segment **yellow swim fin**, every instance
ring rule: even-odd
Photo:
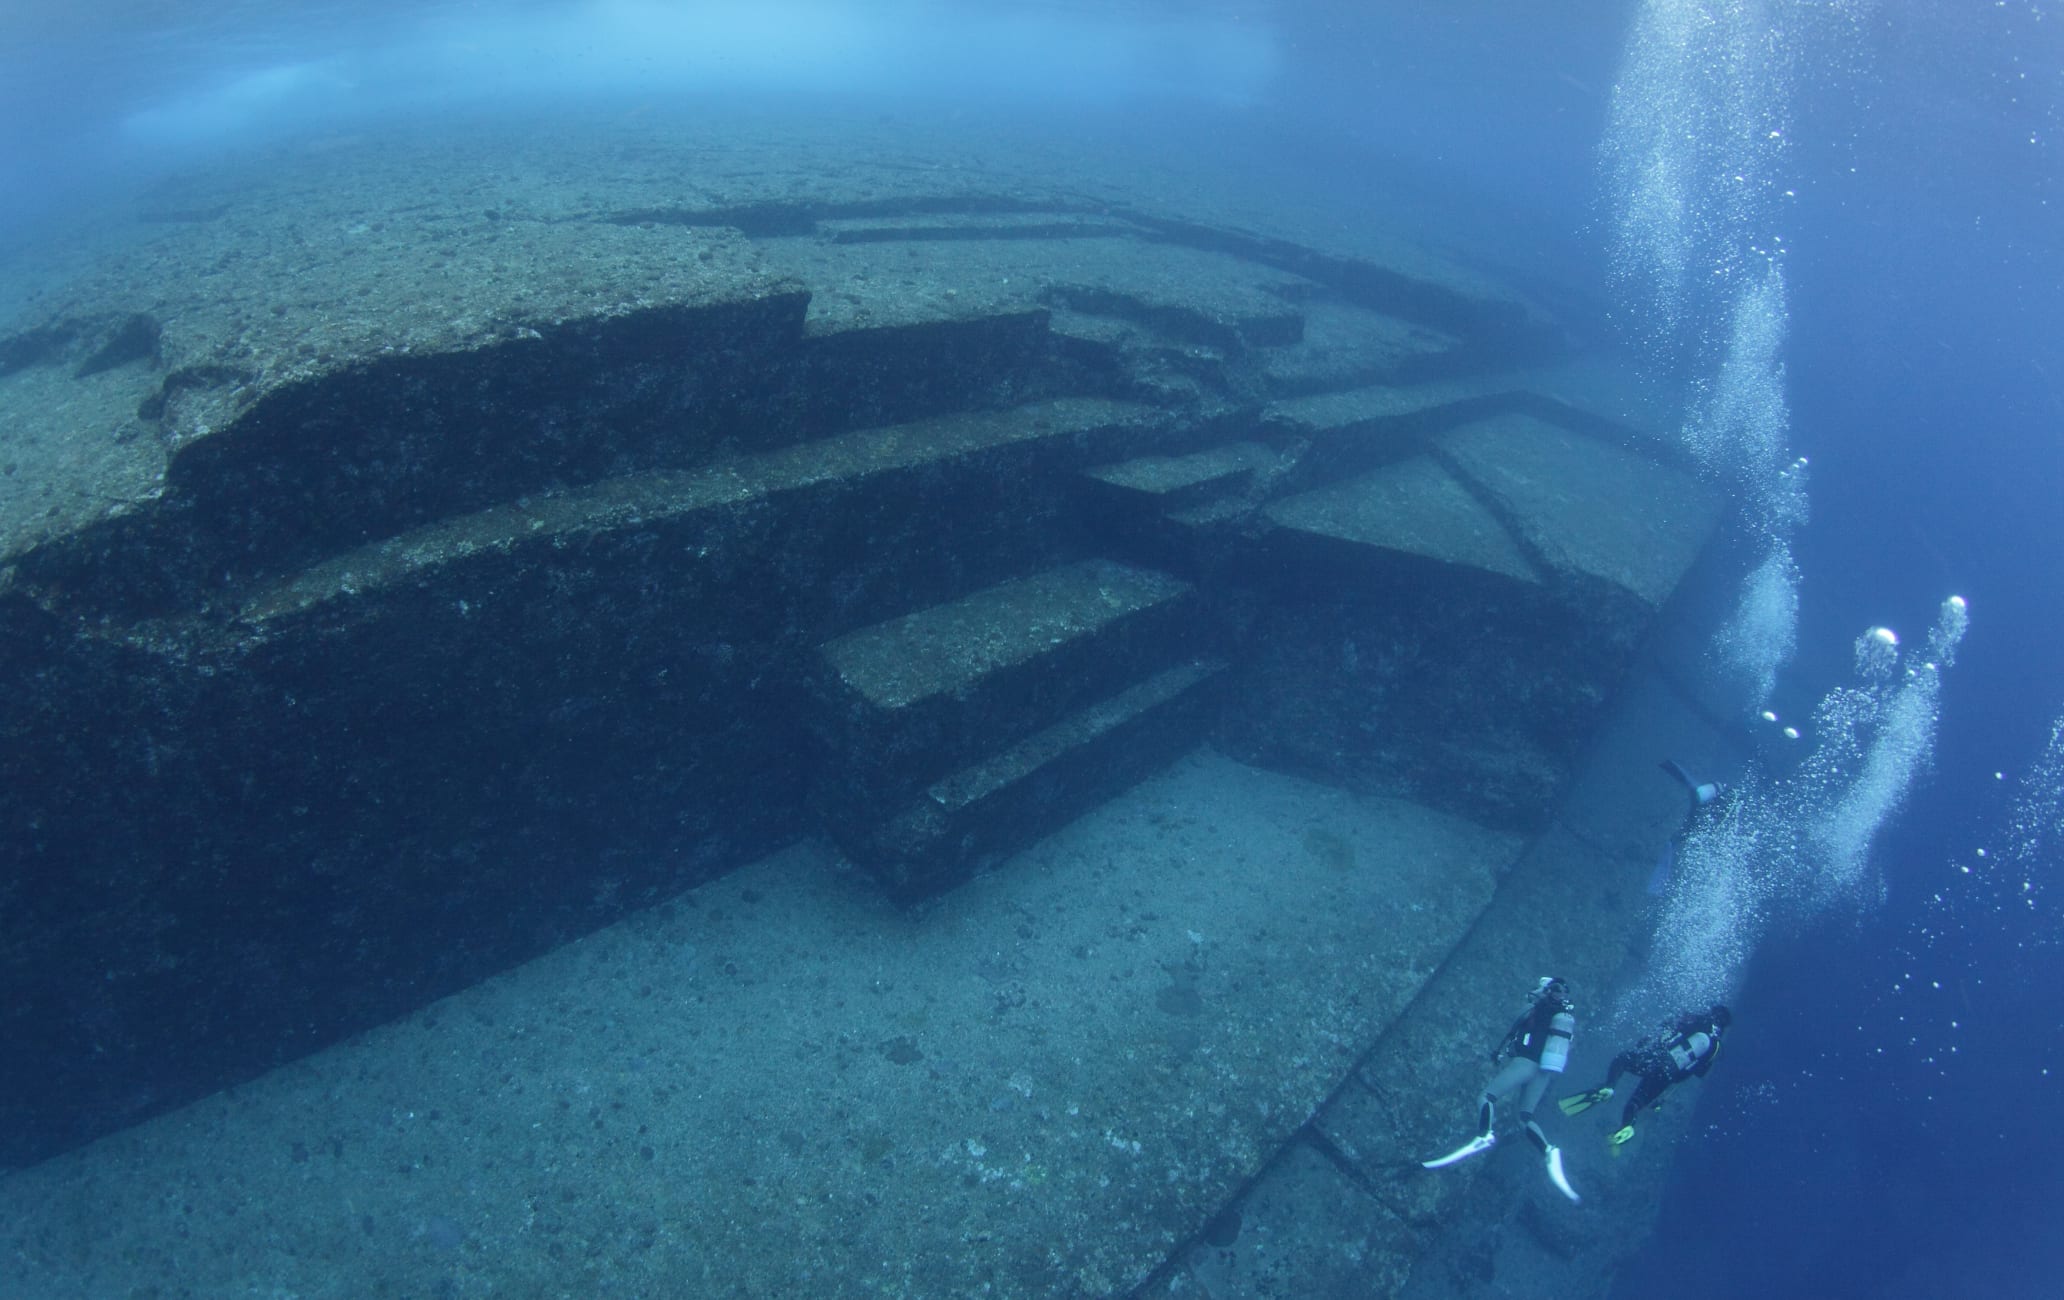
[[[1611,1087],[1601,1087],[1588,1092],[1560,1099],[1558,1103],[1560,1110],[1567,1116],[1578,1115],[1615,1095]]]

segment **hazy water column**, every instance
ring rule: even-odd
[[[2035,907],[2036,895],[2047,881],[2038,882],[2038,878],[2046,875],[2064,855],[2064,715],[2053,721],[2047,742],[2032,769],[2022,778],[2006,830],[2003,865],[2012,875],[2014,893],[2029,907]],[[2044,935],[2046,942],[2058,942],[2060,935]]]
[[[2029,770],[2019,778],[2003,823],[1990,832],[1991,845],[1977,848],[1951,864],[1949,882],[1930,897],[1918,933],[1921,949],[1954,936],[1953,950],[1974,951],[1982,945],[2017,978],[2043,980],[2046,968],[2023,963],[2035,951],[2051,952],[2064,946],[2064,928],[2050,887],[2064,861],[2064,715],[2051,722],[2046,742]]]
[[[1780,179],[1786,147],[1793,42],[1770,5],[1754,0],[1715,4],[1689,0],[1647,0],[1637,17],[1615,87],[1602,151],[1615,210],[1612,274],[1635,334],[1655,365],[1690,388],[1682,438],[1708,478],[1726,489],[1759,556],[1715,648],[1716,656],[1753,709],[1762,707],[1795,647],[1799,580],[1789,540],[1806,515],[1804,462],[1791,457],[1783,353],[1788,321],[1777,216],[1790,193]]]
[[[1939,717],[1941,684],[1968,626],[1968,609],[1961,597],[1944,600],[1931,633],[1919,651],[1902,652],[1897,635],[1881,626],[1857,638],[1853,681],[1828,692],[1814,712],[1811,751],[1801,765],[1779,780],[1751,770],[1714,813],[1688,836],[1660,915],[1646,978],[1628,1002],[1642,1009],[1682,1007],[1728,996],[1768,924],[1777,918],[1806,916],[1838,903],[1858,904],[1875,898],[1866,868],[1873,838],[1901,805],[1931,758]]]
[[[1810,43],[1832,51],[1866,9],[1857,3],[1765,3],[1760,0],[1646,0],[1631,31],[1601,148],[1615,213],[1612,265],[1619,297],[1653,366],[1689,390],[1681,438],[1707,478],[1728,493],[1753,556],[1732,615],[1715,639],[1713,661],[1748,712],[1762,707],[1795,648],[1800,582],[1790,540],[1807,515],[1805,461],[1792,455],[1784,357],[1788,323],[1780,220],[1792,195],[1783,179],[1797,53]],[[1649,970],[1624,1007],[1643,1015],[1729,994],[1770,920],[1869,898],[1868,849],[1931,758],[1940,704],[1940,682],[1968,623],[1965,603],[1952,597],[1920,652],[1903,654],[1892,631],[1874,627],[1857,640],[1853,682],[1830,690],[1813,714],[1807,759],[1781,780],[1752,769],[1686,839],[1661,912]]]

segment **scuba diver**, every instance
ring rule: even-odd
[[[1635,1115],[1656,1102],[1667,1089],[1691,1077],[1705,1077],[1717,1055],[1724,1034],[1732,1020],[1728,1007],[1717,1003],[1708,1009],[1683,1013],[1661,1031],[1613,1059],[1604,1084],[1592,1091],[1563,1099],[1559,1104],[1564,1114],[1574,1116],[1614,1096],[1618,1080],[1625,1074],[1638,1074],[1642,1080],[1622,1111],[1622,1126],[1611,1135],[1610,1142],[1617,1149],[1633,1137]]]
[[[1549,1142],[1532,1115],[1556,1076],[1565,1070],[1575,1028],[1574,1006],[1568,999],[1566,981],[1553,976],[1541,978],[1529,996],[1530,1008],[1517,1019],[1492,1054],[1493,1063],[1503,1063],[1485,1086],[1480,1099],[1478,1136],[1447,1155],[1422,1162],[1423,1168],[1436,1169],[1459,1163],[1495,1145],[1497,1101],[1517,1093],[1520,1118],[1528,1137],[1542,1153],[1548,1178],[1573,1203],[1581,1199],[1565,1177],[1560,1149]]]

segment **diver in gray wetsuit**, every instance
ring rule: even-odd
[[[1564,980],[1543,976],[1530,995],[1530,1008],[1517,1019],[1492,1054],[1493,1062],[1503,1062],[1484,1088],[1480,1098],[1478,1135],[1456,1151],[1422,1164],[1429,1169],[1446,1167],[1490,1148],[1496,1141],[1496,1110],[1500,1101],[1517,1096],[1519,1115],[1528,1138],[1541,1150],[1549,1177],[1558,1190],[1574,1202],[1579,1199],[1564,1175],[1560,1149],[1550,1143],[1533,1116],[1555,1078],[1565,1070],[1575,1029],[1574,1009]]]

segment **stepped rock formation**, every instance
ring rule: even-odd
[[[1347,247],[1186,207],[1141,182],[848,133],[620,123],[557,135],[364,142],[167,186],[79,262],[42,265],[0,337],[0,667],[0,979],[1,1165],[36,1166],[0,1182],[9,1250],[50,1294],[113,1294],[129,1268],[156,1267],[209,1294],[260,1276],[304,1294],[403,1294],[439,1274],[523,1289],[573,1275],[647,1294],[1106,1294],[1218,1277],[1184,1253],[1281,1152],[1291,1169],[1435,996],[1498,1020],[1503,996],[1433,979],[1496,919],[1514,864],[1537,860],[1590,740],[1718,518],[1630,373],[1574,346],[1548,310],[1474,273],[1394,246]],[[1392,1197],[1388,1261],[1359,1284],[1395,1285],[1433,1213]],[[123,1204],[124,1242],[74,1250],[86,1204]],[[271,1243],[225,1263],[200,1242],[236,1236],[239,1205]],[[282,1206],[316,1195],[367,1208],[314,1230]],[[1367,1141],[1339,1128],[1325,1146],[1348,1168]]]

